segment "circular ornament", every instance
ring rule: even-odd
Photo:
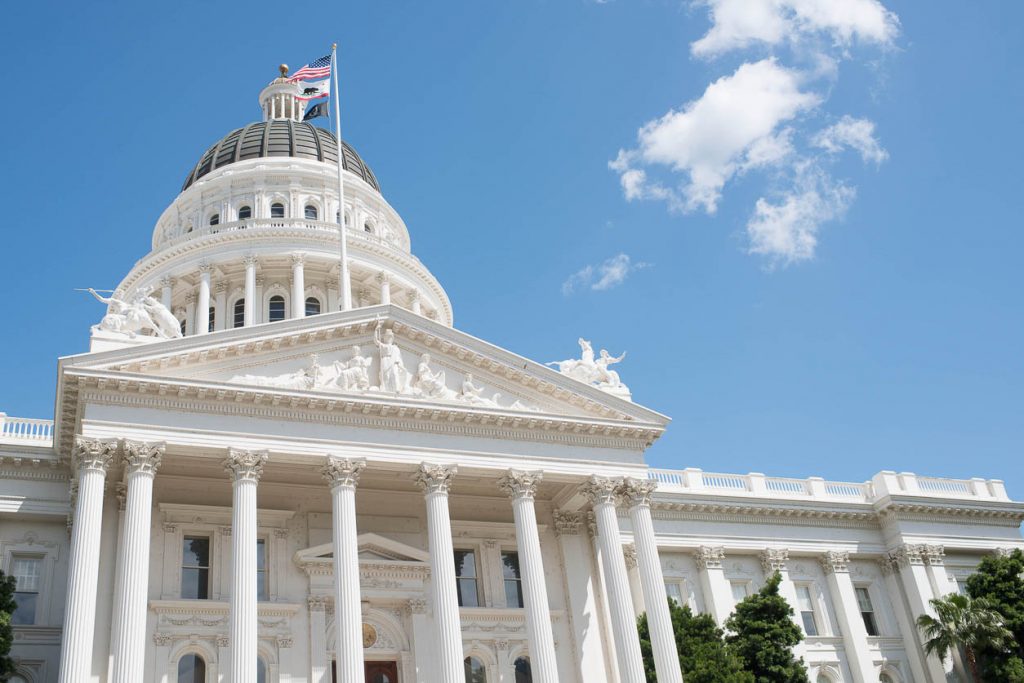
[[[363,623],[362,625],[363,645],[364,649],[372,647],[377,642],[378,636],[376,628],[372,625],[368,623]]]

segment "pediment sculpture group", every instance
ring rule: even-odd
[[[622,383],[618,373],[610,369],[611,365],[622,361],[626,357],[625,352],[617,357],[612,356],[606,349],[602,349],[596,358],[591,342],[579,337],[578,342],[581,349],[581,358],[550,362],[546,364],[557,366],[560,373],[622,398],[630,399],[631,393],[627,386]]]
[[[100,302],[108,305],[108,311],[96,327],[107,332],[125,336],[132,339],[140,335],[167,339],[183,337],[180,324],[176,317],[159,301],[151,296],[151,289],[138,289],[131,298],[123,298],[112,293],[109,297],[101,296],[95,289],[89,288],[87,291]]]
[[[457,391],[448,387],[445,370],[432,370],[430,353],[421,354],[414,372],[407,368],[393,331],[378,321],[373,337],[379,358],[378,372],[373,382],[371,375],[374,358],[370,355],[363,355],[361,346],[352,346],[347,360],[338,360],[323,366],[315,353],[309,365],[297,371],[276,376],[238,375],[231,378],[233,382],[280,388],[336,391],[351,393],[374,392],[438,400],[457,401],[473,405],[499,407],[499,393],[484,397],[484,387],[475,384],[471,373],[465,373]],[[509,408],[521,410],[538,410],[517,400]]]

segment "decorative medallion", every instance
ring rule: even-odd
[[[364,649],[372,647],[377,642],[378,636],[377,630],[373,625],[364,622],[362,625],[363,643]]]

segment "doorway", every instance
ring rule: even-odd
[[[364,677],[365,683],[398,683],[397,662],[393,661],[369,661],[364,663]],[[332,660],[332,679],[333,683],[338,683],[337,679],[336,662]]]

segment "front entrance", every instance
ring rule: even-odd
[[[397,662],[391,661],[367,661],[364,666],[364,677],[365,683],[398,683]],[[333,683],[338,683],[337,679],[336,662],[332,661],[332,679]]]

